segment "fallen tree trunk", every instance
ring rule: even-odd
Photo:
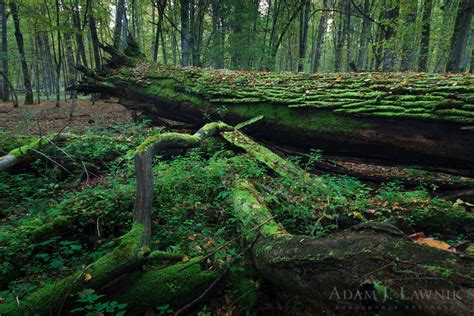
[[[71,136],[67,134],[55,134],[35,139],[31,142],[27,144],[12,150],[5,155],[0,157],[0,172],[8,169],[27,159],[32,156],[32,153],[50,145],[51,142],[56,141],[60,141],[68,139]]]
[[[262,114],[264,118],[246,129],[252,135],[305,150],[317,148],[331,154],[404,164],[450,168],[466,175],[474,175],[474,147],[473,143],[474,109],[474,78],[470,75],[406,74],[394,73],[307,74],[299,73],[261,73],[221,70],[213,70],[141,63],[132,67],[129,66],[107,71],[99,75],[87,70],[83,83],[77,87],[80,91],[90,93],[105,93],[118,97],[127,108],[142,111],[151,118],[159,121],[161,117],[197,125],[201,125],[211,119],[219,119],[232,125]]]
[[[247,231],[246,237],[255,244],[252,248],[253,260],[260,275],[268,281],[280,289],[286,290],[289,294],[303,297],[315,306],[319,313],[361,314],[367,311],[371,311],[408,313],[412,311],[430,315],[449,315],[470,313],[474,307],[471,295],[474,284],[474,261],[470,258],[463,258],[451,253],[413,243],[397,228],[388,224],[378,223],[371,223],[360,225],[325,238],[316,238],[308,236],[292,236],[273,220],[271,213],[261,201],[252,185],[244,181],[238,181],[233,191],[234,209],[243,226]],[[267,221],[258,234],[250,231],[253,227]]]

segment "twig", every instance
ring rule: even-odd
[[[52,162],[60,167],[65,171],[70,174],[73,174],[69,170],[59,163],[47,155],[43,153],[42,152],[32,148],[29,149],[41,155]]]
[[[209,286],[200,296],[195,299],[185,306],[178,310],[175,314],[176,315],[180,315],[187,314],[187,312],[206,298],[216,287],[219,283],[228,273],[230,269],[230,267],[226,269],[225,268],[224,272],[219,275]]]

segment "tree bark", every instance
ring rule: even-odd
[[[446,70],[449,72],[461,72],[465,71],[465,63],[464,63],[469,34],[471,26],[472,17],[474,10],[474,5],[471,0],[461,0],[459,6],[455,22],[454,31],[453,35],[451,39],[451,47],[450,51],[449,58]]]
[[[320,66],[320,62],[322,51],[322,45],[324,40],[324,36],[326,31],[327,23],[327,13],[323,10],[326,10],[326,4],[327,0],[323,0],[322,4],[323,6],[321,13],[318,25],[316,44],[314,51],[313,50],[312,63],[311,72],[313,73],[317,72]]]
[[[216,0],[211,1],[212,23],[212,51],[214,54],[212,60],[212,66],[214,69],[218,69],[222,68],[224,64],[223,59],[223,55],[224,53],[222,47],[222,40],[221,42],[222,37],[221,16],[220,16],[222,12],[221,7],[221,2]]]
[[[25,104],[30,105],[34,104],[34,99],[31,82],[30,75],[25,53],[23,37],[20,27],[20,22],[18,12],[18,5],[16,1],[10,1],[10,10],[14,22],[15,32],[15,36],[20,56],[20,60],[23,76],[23,82],[26,93],[25,98]]]
[[[300,12],[299,39],[299,44],[298,67],[298,71],[300,72],[304,71],[304,64],[307,48],[307,43],[309,23],[310,11],[311,1],[307,0],[304,6],[302,11]]]
[[[357,56],[357,66],[358,70],[364,70],[367,68],[368,40],[369,34],[368,29],[370,25],[370,21],[368,17],[370,8],[370,0],[364,0],[363,11],[365,15],[362,20],[361,31],[359,41],[359,48]]]
[[[75,0],[75,1],[71,9],[72,11],[72,19],[73,25],[76,31],[75,34],[78,51],[83,65],[87,67],[86,49],[85,48],[83,36],[83,31],[80,19],[79,10],[79,5],[78,0]]]
[[[125,0],[118,0],[116,8],[116,16],[114,34],[114,46],[117,50],[118,49],[122,46],[122,40],[121,42],[122,37],[123,21],[125,13]]]
[[[155,38],[153,48],[153,62],[157,62],[158,53],[159,47],[159,40],[162,35],[163,30],[162,29],[162,24],[164,15],[164,11],[166,7],[167,3],[167,0],[156,0],[156,5],[158,13],[158,21],[156,25]],[[164,46],[165,44],[162,40],[162,45]]]
[[[99,46],[100,48],[99,40],[97,32],[95,19],[93,14],[92,11],[92,6],[91,6],[89,15],[88,20],[89,28],[91,35],[92,45],[94,54],[95,68],[98,69],[101,67],[101,62],[100,53]]]
[[[0,0],[0,17],[1,21],[2,39],[1,50],[2,58],[2,70],[5,77],[8,78],[9,74],[8,59],[8,33],[7,24],[6,7],[5,0]],[[9,84],[6,80],[2,80],[3,85],[2,86],[3,93],[2,94],[2,100],[7,102],[10,98],[10,88]]]
[[[404,25],[403,30],[401,36],[402,45],[401,58],[401,68],[400,70],[404,72],[409,71],[415,71],[416,69],[414,62],[417,52],[415,48],[416,47],[415,42],[416,38],[414,35],[416,32],[416,21],[418,10],[418,4],[416,1],[406,0],[402,0],[400,6],[400,10],[401,20]]]
[[[180,0],[180,5],[181,27],[181,53],[182,57],[181,61],[181,65],[186,67],[190,65],[191,51],[191,41],[189,27],[189,9],[190,5],[189,0]]]
[[[426,72],[428,63],[430,46],[429,44],[430,40],[431,28],[431,15],[433,0],[425,0],[424,3],[423,13],[422,20],[422,29],[420,45],[420,55],[418,67],[418,71],[422,72]]]

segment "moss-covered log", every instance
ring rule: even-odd
[[[71,135],[65,134],[55,134],[39,138],[35,138],[30,142],[19,147],[11,150],[5,155],[0,157],[0,171],[6,170],[31,157],[34,152],[40,150],[45,147],[50,145],[51,141],[60,141],[65,140],[71,137]]]
[[[77,89],[84,92],[102,92],[119,97],[124,105],[137,110],[143,110],[151,119],[161,117],[199,125],[211,119],[220,119],[231,125],[262,114],[264,118],[246,129],[251,135],[265,138],[302,149],[319,148],[330,154],[352,156],[410,164],[441,166],[464,171],[464,174],[474,174],[474,156],[473,135],[474,121],[474,78],[470,75],[421,74],[417,73],[386,73],[313,74],[295,73],[262,73],[221,70],[214,70],[142,63],[134,67],[122,67],[96,75],[88,75]]]
[[[474,260],[469,257],[460,257],[455,254],[412,243],[397,227],[383,223],[369,223],[323,238],[290,235],[272,219],[271,212],[261,201],[255,189],[248,182],[239,181],[233,191],[234,209],[244,228],[249,232],[246,236],[254,243],[252,248],[253,260],[260,275],[269,282],[293,295],[301,296],[316,306],[320,313],[362,314],[369,309],[402,314],[414,311],[420,314],[443,315],[468,314],[474,307],[471,292],[474,286]],[[259,234],[250,230],[264,222]]]

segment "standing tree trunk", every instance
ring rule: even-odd
[[[20,59],[23,76],[24,86],[25,91],[26,89],[25,100],[25,104],[29,105],[34,104],[34,99],[32,89],[30,76],[25,54],[23,36],[21,32],[20,26],[20,22],[18,14],[18,6],[16,1],[11,1],[9,5],[10,5],[10,9],[14,23],[15,31],[15,36],[20,56]]]
[[[357,70],[365,70],[367,66],[368,44],[368,38],[369,34],[368,30],[370,23],[369,17],[370,4],[370,0],[364,0],[363,11],[366,14],[363,18],[362,23],[361,32],[359,40],[359,48],[357,56]]]
[[[221,33],[222,31],[220,23],[221,19],[220,15],[222,11],[221,11],[220,7],[221,7],[220,1],[216,0],[211,1],[212,23],[212,50],[213,54],[212,63],[212,68],[219,69],[223,67],[223,55],[222,44],[221,39],[222,35]]]
[[[155,62],[157,61],[159,46],[159,42],[160,36],[162,39],[162,25],[164,14],[165,9],[167,4],[167,0],[158,0],[154,3],[157,7],[158,13],[158,21],[156,25],[155,38],[155,40],[153,46],[153,61]],[[164,43],[162,40],[162,45],[164,45]]]
[[[78,0],[75,0],[75,2],[72,8],[72,17],[73,25],[75,29],[76,44],[77,44],[78,51],[82,61],[82,64],[87,67],[87,62],[86,53],[82,32],[83,32],[80,19],[79,12],[79,5]]]
[[[383,34],[383,59],[382,70],[387,72],[394,71],[396,58],[397,54],[395,44],[396,31],[395,24],[396,23],[400,13],[400,4],[398,0],[384,0],[385,4],[383,11],[384,23],[386,23]]]
[[[345,10],[346,14],[344,22],[344,28],[343,30],[346,43],[346,53],[345,72],[349,72],[351,60],[351,39],[351,35],[353,32],[351,28],[352,28],[351,21],[351,12],[352,6],[350,1],[347,1],[345,6]]]
[[[325,11],[321,11],[318,27],[316,43],[316,46],[313,52],[311,72],[317,72],[319,68],[322,50],[322,46],[324,39],[324,35],[326,31],[327,21],[327,14]],[[322,10],[326,10],[327,6],[327,0],[323,0],[322,4],[323,6]]]
[[[303,9],[300,13],[299,37],[299,46],[298,67],[298,71],[300,72],[304,71],[304,62],[306,54],[307,46],[308,31],[309,23],[310,9],[311,1],[306,0]]]
[[[422,27],[420,47],[420,56],[418,66],[418,72],[426,72],[428,63],[429,53],[429,48],[431,24],[431,15],[433,0],[425,0],[424,5],[422,20]]]
[[[9,71],[8,62],[8,33],[7,24],[6,7],[5,0],[0,0],[0,14],[2,34],[1,55],[2,53],[2,68],[4,76],[8,78]],[[10,86],[6,80],[2,80],[3,84],[2,88],[3,92],[2,96],[4,101],[9,101]]]
[[[462,72],[466,69],[464,63],[469,34],[471,26],[471,22],[474,9],[474,5],[471,0],[461,0],[457,13],[453,35],[451,39],[451,47],[446,71],[451,72]]]
[[[190,4],[189,0],[180,0],[181,25],[181,53],[182,57],[181,66],[190,66],[190,43],[189,20],[189,12]]]
[[[121,45],[121,38],[122,34],[123,22],[125,10],[125,0],[118,0],[117,6],[116,9],[116,19],[114,33],[114,48],[119,49]]]
[[[93,13],[92,3],[90,4],[88,20],[91,37],[94,54],[95,66],[97,69],[101,67],[100,55],[99,46],[99,41],[95,20]]]
[[[338,19],[335,19],[336,21],[334,41],[334,55],[335,59],[334,66],[335,72],[340,72],[342,67],[342,57],[344,38],[343,28],[344,12],[345,5],[344,4],[345,0],[339,0],[337,11],[338,11]]]
[[[61,45],[62,47],[61,39],[60,18],[60,5],[59,0],[56,0],[55,5],[56,3],[56,17],[57,37],[57,41],[58,49],[56,59],[56,107],[60,107],[60,78],[61,74],[62,56],[62,52]]]
[[[404,30],[401,35],[402,46],[401,59],[401,71],[417,70],[414,63],[416,53],[414,35],[416,32],[416,22],[418,7],[417,1],[409,0],[402,0],[400,7],[401,17],[400,21],[403,25]]]

